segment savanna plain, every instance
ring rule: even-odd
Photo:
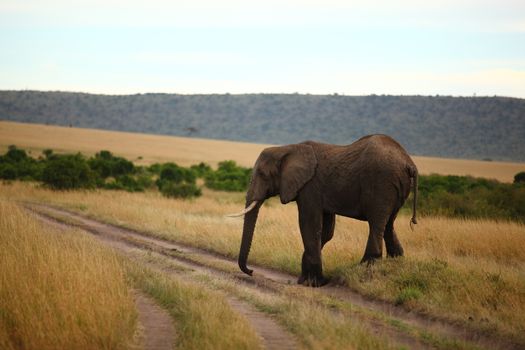
[[[200,248],[225,262],[237,259],[243,219],[227,218],[226,214],[239,211],[244,204],[244,193],[215,191],[204,188],[202,196],[191,200],[166,198],[156,191],[133,193],[109,190],[54,191],[34,182],[14,181],[0,184],[0,348],[52,349],[57,348],[138,348],[142,346],[133,291],[140,291],[156,300],[172,317],[175,330],[173,347],[187,349],[248,349],[265,347],[256,325],[231,306],[231,297],[240,300],[272,319],[293,339],[296,347],[312,349],[356,348],[361,349],[421,348],[523,348],[525,342],[525,226],[517,221],[421,216],[414,232],[409,228],[409,214],[401,213],[396,222],[396,230],[405,249],[405,257],[381,260],[370,266],[359,264],[368,236],[368,224],[343,217],[337,217],[334,239],[322,250],[325,273],[342,292],[361,296],[372,305],[386,305],[401,313],[382,312],[322,292],[323,288],[315,289],[286,283],[272,292],[242,282],[234,263],[217,263],[216,259],[188,256],[184,258],[208,269],[199,274],[184,273],[185,268],[165,254],[139,248],[124,255],[87,232],[70,217],[45,210],[55,208],[149,236]],[[51,148],[64,152],[94,152],[103,149],[146,163],[161,159],[190,164],[233,159],[242,164],[253,161],[264,146],[247,144],[128,134],[1,122],[2,148],[15,144],[30,149],[36,158],[43,149]],[[295,204],[281,205],[278,200],[268,200],[261,209],[249,260],[255,271],[262,267],[290,275],[299,275],[302,249]],[[494,174],[507,168],[495,162],[478,162],[454,160],[442,168],[443,161],[427,158],[422,167],[426,173],[449,171],[472,175],[498,178]],[[445,325],[443,330],[409,322],[411,316]],[[147,153],[141,154],[140,147],[123,150],[117,141],[123,138],[130,144],[147,144]],[[35,204],[41,213],[63,224],[60,228],[37,218]],[[499,179],[506,182],[523,165],[507,164],[511,169]],[[176,275],[165,271],[182,271]]]

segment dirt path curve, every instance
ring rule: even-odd
[[[175,333],[171,319],[165,310],[161,309],[153,300],[138,293],[136,301],[139,314],[139,321],[144,328],[142,342],[146,350],[157,350],[171,349]],[[127,231],[88,219],[82,220],[83,224],[78,221],[63,221],[54,216],[50,215],[50,211],[57,213],[66,214],[68,218],[82,218],[81,216],[51,207],[31,205],[29,208],[38,218],[46,223],[66,229],[72,227],[77,227],[96,235],[98,239],[127,255],[132,256],[132,252],[137,250],[137,242],[127,242],[118,239],[118,234],[114,231]],[[274,319],[259,311],[249,304],[233,296],[228,296],[226,300],[233,309],[246,318],[260,338],[265,349],[297,349],[298,345],[294,337],[283,329]],[[178,277],[184,274],[180,271],[162,269],[150,263],[149,268]],[[186,261],[178,261],[189,270],[195,269],[208,272],[210,271]],[[93,225],[86,225],[87,221]],[[41,212],[43,208],[47,212]],[[110,227],[109,231],[104,229]],[[173,248],[168,246],[169,250]],[[158,326],[154,325],[158,322]]]
[[[26,206],[35,212],[48,217],[59,217],[60,222],[67,220],[69,225],[76,226],[122,245],[130,244],[152,250],[176,260],[187,264],[192,268],[204,270],[214,274],[226,274],[230,277],[255,286],[260,289],[266,289],[280,292],[282,286],[288,286],[295,283],[295,276],[265,268],[253,266],[255,271],[253,277],[249,277],[239,272],[228,273],[210,266],[223,265],[230,265],[233,271],[238,271],[236,262],[221,255],[186,245],[149,236],[145,233],[100,222],[69,211],[41,204],[32,204]],[[365,309],[384,315],[393,320],[401,321],[422,332],[439,335],[445,338],[467,341],[485,348],[496,349],[520,349],[521,346],[501,337],[487,335],[467,329],[463,326],[450,323],[445,320],[437,319],[409,311],[386,302],[371,300],[345,287],[332,285],[328,285],[318,289],[320,293],[349,302]],[[411,348],[423,348],[429,346],[420,342],[407,334],[391,329],[379,329],[385,325],[370,324],[380,333],[385,333],[395,341]],[[197,260],[204,259],[209,262],[205,265]]]
[[[151,298],[146,296],[139,291],[134,290],[134,295],[138,316],[138,321],[140,329],[140,340],[141,348],[148,350],[172,350],[175,339],[175,331],[172,319],[166,310],[162,308]]]

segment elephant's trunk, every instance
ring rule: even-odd
[[[238,262],[240,269],[245,273],[251,276],[253,271],[253,270],[246,268],[247,260],[251,246],[254,231],[257,219],[258,214],[262,201],[259,201],[257,204],[250,212],[246,213],[244,219],[243,232]],[[247,202],[246,207],[251,203]]]

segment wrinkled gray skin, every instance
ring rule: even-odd
[[[387,255],[391,257],[403,256],[403,249],[394,230],[394,221],[399,210],[414,187],[414,202],[412,224],[416,222],[417,168],[405,150],[395,140],[385,135],[368,135],[347,146],[330,145],[309,141],[303,143],[264,149],[255,164],[250,185],[246,197],[246,207],[254,201],[258,201],[257,206],[245,215],[242,239],[238,263],[241,270],[251,276],[252,272],[246,265],[259,209],[265,199],[279,194],[282,204],[297,201],[300,229],[304,247],[302,262],[302,271],[297,283],[317,287],[325,284],[329,281],[323,277],[321,251],[324,245],[333,237],[336,214],[369,222],[369,236],[362,262],[371,262],[382,257],[382,241],[385,241]]]

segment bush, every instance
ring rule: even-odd
[[[117,177],[111,182],[105,183],[102,187],[107,188],[105,189],[124,190],[130,192],[144,192],[145,186],[131,175],[123,175]]]
[[[460,176],[450,175],[446,176],[434,174],[428,176],[420,175],[419,178],[419,191],[424,196],[427,194],[443,191],[451,193],[463,194],[474,189],[479,188],[493,189],[500,184],[498,181],[479,178],[475,178],[468,176]]]
[[[144,189],[148,189],[153,187],[154,185],[154,183],[151,177],[151,175],[147,174],[139,174],[136,178],[138,185]]]
[[[197,177],[195,173],[191,170],[186,168],[181,167],[174,163],[166,163],[162,165],[159,177],[160,181],[168,181],[173,182],[179,184],[183,182],[190,183],[190,184],[195,183]]]
[[[103,150],[99,152],[93,157],[89,159],[88,163],[91,169],[97,173],[100,178],[105,179],[109,177],[116,177],[125,175],[132,174],[134,170],[134,164],[130,161],[124,158],[114,156],[111,152]]]
[[[46,150],[42,150],[44,151],[42,152],[45,158],[45,159],[49,159],[53,157],[54,155],[54,154],[52,149],[44,149]]]
[[[156,182],[159,191],[165,196],[171,198],[188,198],[197,197],[203,194],[196,184],[196,173],[190,169],[181,167],[174,163],[165,163],[160,168],[160,175]]]
[[[518,172],[514,177],[514,183],[525,183],[525,172]]]
[[[251,177],[251,169],[238,166],[233,160],[220,162],[217,170],[209,172],[206,176],[205,179],[206,186],[214,190],[233,191],[246,191]]]
[[[159,189],[161,193],[165,196],[169,198],[186,198],[199,197],[202,193],[200,189],[193,183],[177,183],[170,181],[164,181],[159,183]]]
[[[190,168],[195,174],[198,178],[206,178],[204,177],[213,171],[211,167],[207,164],[203,162],[202,162],[197,165],[192,165]]]
[[[61,190],[65,190],[81,188],[91,188],[95,187],[96,174],[93,172],[84,158],[80,153],[75,155],[67,155],[55,156],[47,162],[44,169],[43,168],[42,180],[46,185],[53,189]]]
[[[44,163],[36,160],[28,156],[25,150],[19,149],[15,146],[11,145],[5,155],[0,156],[0,178],[8,180],[13,180],[17,179],[22,180],[39,180],[41,179]]]
[[[24,161],[29,159],[25,150],[19,149],[15,146],[14,145],[10,145],[7,152],[4,156],[5,160],[8,162],[16,163]]]
[[[419,185],[418,212],[424,215],[441,215],[453,217],[477,218],[510,219],[525,222],[525,186],[502,183],[492,180],[461,176],[444,176],[432,174],[432,175],[419,177]]]
[[[151,165],[147,168],[147,172],[148,171],[153,174],[160,175],[161,170],[162,168],[162,164],[158,163],[155,163]]]
[[[0,163],[0,177],[1,179],[10,180],[15,180],[17,177],[17,169],[12,164],[8,163]]]

